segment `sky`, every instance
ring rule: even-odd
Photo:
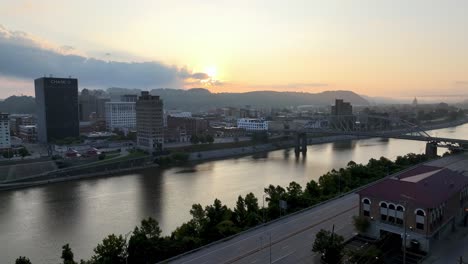
[[[122,87],[147,89],[204,87],[213,92],[241,92],[259,90],[316,92],[327,90],[351,90],[364,95],[384,97],[441,97],[464,98],[468,97],[468,0],[353,0],[235,0],[169,0],[165,1],[151,0],[130,1],[126,0],[0,0],[0,99],[15,94],[34,95],[33,79],[51,74],[58,77],[77,76],[81,88],[93,88]]]

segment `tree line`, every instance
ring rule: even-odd
[[[425,155],[412,153],[404,156],[398,156],[394,162],[382,156],[378,159],[370,159],[368,163],[364,165],[350,161],[345,168],[331,171],[321,176],[318,181],[312,180],[308,182],[304,188],[296,182],[292,182],[285,188],[278,186],[270,185],[264,189],[266,204],[265,208],[260,207],[258,198],[252,193],[238,197],[235,208],[230,209],[216,198],[211,206],[204,206],[195,203],[190,210],[191,219],[177,228],[169,236],[162,236],[158,222],[154,219],[150,218],[142,220],[140,225],[136,227],[128,237],[112,234],[108,236],[94,248],[94,254],[91,259],[75,262],[72,251],[68,244],[63,247],[62,258],[64,264],[138,264],[155,263],[240,232],[260,224],[277,218],[282,215],[294,212],[312,206],[369,183],[417,164],[428,160]],[[17,264],[30,263],[24,256],[17,259]],[[286,202],[287,210],[280,210],[280,200]]]

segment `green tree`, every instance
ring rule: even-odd
[[[3,157],[7,159],[11,159],[14,155],[13,155],[12,151],[4,151],[2,154]]]
[[[379,264],[384,263],[383,258],[382,252],[375,245],[371,245],[368,247],[364,247],[354,250],[347,251],[346,254],[348,257],[349,263],[356,263],[375,264]]]
[[[236,207],[234,209],[233,216],[233,220],[236,225],[242,228],[246,227],[247,226],[246,222],[248,213],[246,207],[245,202],[242,196],[238,196],[238,199],[236,203]]]
[[[96,264],[124,264],[126,259],[127,254],[126,249],[127,247],[125,238],[121,235],[117,236],[113,234],[111,234],[103,240],[101,244],[98,244],[94,251],[95,255],[91,259],[92,262]]]
[[[312,199],[317,198],[320,196],[320,188],[316,181],[312,180],[306,184],[305,193],[306,194]]]
[[[206,141],[210,144],[212,144],[214,141],[214,137],[213,136],[208,134],[207,136],[206,134]]]
[[[166,258],[167,256],[166,251],[164,247],[164,239],[160,237],[161,233],[158,222],[152,218],[142,220],[140,228],[136,226],[129,240],[128,247],[128,262],[131,263],[137,264],[156,263]]]
[[[321,254],[324,261],[329,264],[335,264],[339,263],[343,255],[344,245],[344,239],[342,236],[335,234],[329,231],[322,229],[316,234],[316,238],[313,245],[312,252],[316,252]]]
[[[206,136],[202,135],[199,136],[200,143],[204,144],[208,142],[207,141]]]
[[[269,187],[264,189],[264,191],[267,196],[265,200],[268,202],[268,208],[267,213],[268,211],[268,216],[272,219],[279,217],[280,214],[279,201],[285,197],[285,193],[286,193],[285,189],[280,186],[277,186],[269,185]]]
[[[20,257],[16,259],[15,264],[31,264],[31,262],[27,257],[21,256]]]
[[[200,140],[198,136],[196,135],[192,135],[190,139],[190,142],[193,144],[199,144],[200,142]]]
[[[18,150],[18,154],[23,158],[30,155],[30,154],[27,149],[23,147],[24,148],[22,148]]]
[[[256,225],[260,223],[261,221],[260,209],[258,204],[258,200],[253,193],[250,193],[246,195],[244,200],[247,211],[247,216],[246,223],[248,227],[251,227]]]
[[[360,233],[365,233],[368,229],[370,226],[370,222],[366,217],[362,216],[354,216],[353,219],[353,224],[355,228],[355,230],[359,232]]]
[[[62,253],[61,257],[63,260],[63,264],[76,264],[76,262],[74,260],[74,255],[68,243],[62,247]]]

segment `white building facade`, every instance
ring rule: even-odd
[[[9,115],[4,113],[0,113],[0,150],[3,149],[7,149],[11,148],[10,128]]]
[[[245,129],[247,131],[267,131],[268,129],[268,122],[263,119],[259,118],[241,118],[237,120],[237,127]]]
[[[136,102],[105,102],[105,110],[106,126],[108,130],[112,131],[116,129],[120,130],[131,129],[136,129]]]

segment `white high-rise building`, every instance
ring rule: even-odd
[[[238,128],[242,128],[248,131],[264,131],[268,130],[268,122],[261,118],[241,118],[237,120],[237,126]]]
[[[108,130],[112,131],[115,129],[123,130],[121,129],[132,129],[136,128],[136,102],[105,102],[105,108],[106,126]]]
[[[11,148],[10,128],[9,118],[9,114],[4,113],[0,113],[0,150],[3,149],[7,149]]]

